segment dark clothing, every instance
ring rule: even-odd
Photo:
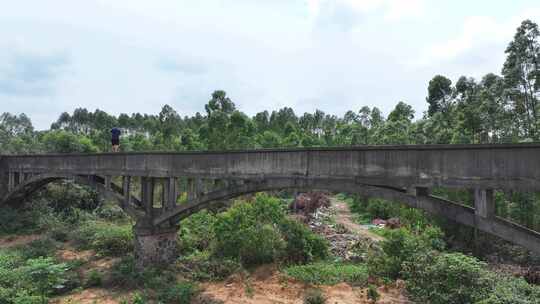
[[[119,138],[121,134],[121,133],[120,129],[116,128],[115,128],[111,129],[112,140],[113,139],[119,139]]]
[[[121,144],[120,143],[120,142],[119,138],[112,138],[111,142],[113,146]]]

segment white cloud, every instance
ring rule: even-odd
[[[511,41],[516,29],[524,19],[538,19],[540,16],[540,9],[530,9],[525,12],[509,18],[509,19],[501,21],[496,18],[488,16],[470,16],[465,19],[459,35],[444,41],[437,42],[425,47],[420,58],[413,62],[414,65],[429,65],[438,62],[450,61],[465,55],[469,52],[488,46],[498,45],[502,47]],[[492,56],[492,54],[486,53],[485,56]]]
[[[371,14],[382,17],[384,21],[393,22],[399,21],[405,18],[416,17],[422,16],[425,12],[426,8],[426,0],[307,0],[308,12],[312,19],[316,19],[336,9],[336,7],[343,7],[360,16],[368,14]]]

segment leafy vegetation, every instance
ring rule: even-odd
[[[345,264],[339,263],[319,262],[319,263],[303,265],[296,265],[285,268],[285,273],[290,276],[300,281],[312,284],[317,284],[332,285],[343,282],[350,283],[356,285],[363,286],[367,283],[368,275],[368,271],[365,265]]]
[[[281,260],[292,259],[298,261],[306,262],[326,257],[328,250],[326,242],[321,238],[300,224],[294,223],[287,219],[283,206],[278,199],[259,193],[251,203],[239,202],[225,212],[218,214],[214,227],[214,234],[216,238],[214,252],[220,256],[238,259],[246,265],[254,265]]]
[[[81,248],[93,249],[98,253],[104,255],[114,255],[118,256],[127,254],[133,252],[133,233],[130,225],[121,225],[108,222],[98,221],[86,221],[73,233],[73,238]]]
[[[304,304],[325,304],[327,301],[324,295],[320,289],[316,289],[312,288],[307,290],[304,296]]]
[[[282,264],[285,273],[301,281],[313,284],[332,284],[343,282],[366,286],[369,276],[385,280],[403,279],[413,300],[423,303],[477,303],[481,304],[540,303],[540,289],[520,279],[493,274],[477,257],[447,251],[439,221],[428,219],[421,211],[383,200],[343,195],[361,221],[368,222],[372,219],[398,217],[403,227],[399,229],[378,231],[385,239],[378,250],[372,250],[365,262],[345,264],[332,261],[327,242],[304,225],[287,217],[286,206],[280,199],[263,194],[236,203],[225,212],[202,211],[183,221],[178,237],[182,257],[172,269],[149,269],[141,273],[135,270],[132,256],[133,240],[130,221],[117,206],[104,203],[92,189],[69,182],[50,184],[21,209],[2,208],[0,212],[0,235],[45,232],[44,237],[22,246],[0,250],[0,303],[44,303],[51,296],[65,292],[81,284],[72,264],[64,264],[53,257],[61,242],[73,241],[80,248],[94,249],[99,255],[124,256],[111,270],[111,280],[119,287],[142,289],[132,296],[131,303],[158,301],[165,303],[188,303],[199,290],[194,282],[176,279],[176,273],[190,280],[221,280],[244,267],[276,262]],[[108,151],[111,127],[123,128],[122,151],[181,151],[255,148],[337,146],[377,144],[434,144],[531,142],[540,140],[539,83],[540,33],[535,22],[524,20],[506,50],[507,56],[500,76],[490,73],[477,80],[463,75],[454,83],[443,75],[435,75],[427,85],[428,111],[416,120],[411,106],[400,101],[386,117],[378,108],[364,107],[352,110],[339,117],[318,110],[298,116],[292,108],[287,107],[270,112],[263,111],[251,117],[240,111],[223,90],[215,91],[201,113],[183,117],[166,104],[157,115],[130,114],[110,115],[104,111],[79,108],[72,113],[62,113],[49,130],[35,131],[27,115],[0,114],[0,152],[5,153],[27,153],[50,152],[63,153]],[[536,193],[511,192],[495,190],[496,215],[514,221],[532,229],[540,230],[540,196]],[[471,191],[434,188],[433,194],[470,205],[473,197]],[[97,286],[105,284],[101,273],[93,271],[83,280],[85,286]],[[303,302],[315,304],[327,301],[320,291],[309,291]],[[378,297],[376,287],[370,284],[367,295],[375,302]],[[455,238],[463,235],[456,230],[444,229]],[[179,202],[187,200],[184,193]]]

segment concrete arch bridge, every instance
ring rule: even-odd
[[[134,228],[136,261],[139,268],[151,264],[167,263],[176,258],[176,234],[180,220],[202,209],[210,207],[224,200],[250,193],[282,189],[309,190],[325,190],[352,193],[398,201],[497,236],[540,254],[540,233],[495,216],[493,190],[540,191],[540,144],[511,144],[506,145],[429,145],[367,146],[340,148],[284,149],[213,152],[64,154],[22,155],[0,156],[0,203],[18,207],[33,192],[50,182],[66,179],[95,187],[103,194],[119,200],[121,207],[137,221]],[[464,188],[474,190],[474,208],[429,195],[432,187]],[[179,192],[187,192],[187,203],[177,204]]]

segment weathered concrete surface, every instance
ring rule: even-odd
[[[364,184],[398,187],[420,186],[429,187],[437,186],[487,189],[540,190],[540,144],[517,144],[515,145],[458,145],[398,146],[372,146],[330,149],[264,150],[225,152],[157,153],[142,153],[38,155],[6,156],[3,159],[9,171],[63,173],[82,175],[118,175],[163,177],[179,176],[227,179],[257,179],[273,177],[287,177],[300,176],[318,178],[341,178],[352,179]]]
[[[404,203],[495,235],[540,253],[540,234],[494,216],[493,189],[525,191],[540,191],[540,144],[518,144],[514,145],[444,145],[422,146],[373,146],[338,148],[172,153],[127,153],[0,156],[0,203],[14,203],[45,184],[58,179],[73,178],[80,181],[91,180],[98,189],[120,200],[122,208],[138,221],[135,229],[136,251],[139,266],[166,263],[175,257],[176,239],[175,224],[183,218],[223,200],[254,192],[284,189],[321,190],[355,193],[368,197],[377,197]],[[475,189],[475,209],[429,195],[429,188],[437,186]],[[188,203],[177,206],[177,178],[183,178],[188,189]],[[141,185],[140,202],[129,191],[132,178],[140,177]],[[155,182],[163,183],[162,202],[154,202]],[[122,185],[118,186],[110,182],[114,176],[124,176]]]

